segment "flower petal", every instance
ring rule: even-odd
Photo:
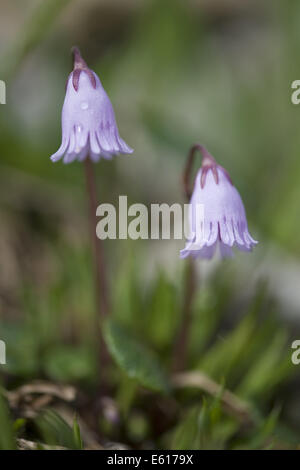
[[[64,138],[62,142],[60,147],[57,151],[57,152],[53,154],[50,158],[53,162],[55,162],[61,159],[61,158],[65,152],[68,146],[69,142],[69,138]]]
[[[96,135],[96,133],[92,132],[90,134],[90,143],[91,153],[100,155],[101,151]]]
[[[65,154],[63,161],[63,163],[67,164],[71,163],[76,159],[77,155],[75,152],[69,153],[69,152]]]

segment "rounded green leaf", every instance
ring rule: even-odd
[[[166,377],[160,366],[159,361],[151,351],[135,339],[117,323],[112,321],[107,321],[104,328],[105,339],[109,350],[114,359],[120,367],[129,377],[134,379],[145,387],[153,390],[167,392],[169,388],[168,382]]]

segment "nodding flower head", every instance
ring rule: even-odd
[[[124,154],[134,152],[124,141],[119,134],[114,112],[111,102],[95,72],[90,69],[80,55],[79,49],[75,47],[72,51],[74,59],[74,68],[67,80],[66,94],[62,112],[62,142],[58,151],[51,156],[51,160],[55,162],[63,158],[64,163],[69,163],[75,160],[81,161],[88,157],[96,162],[102,157],[109,159],[115,154],[121,153]]]
[[[237,190],[234,186],[226,170],[217,164],[215,160],[208,152],[205,148],[199,145],[195,145],[191,150],[191,155],[197,150],[201,151],[203,155],[202,166],[197,174],[190,202],[189,214],[190,230],[190,236],[185,247],[180,254],[182,259],[190,256],[210,259],[214,254],[219,245],[222,258],[233,256],[232,247],[236,246],[240,251],[251,251],[253,246],[258,243],[249,234],[246,216],[244,206],[240,196]]]

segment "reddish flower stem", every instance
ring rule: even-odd
[[[79,87],[79,83],[80,75],[82,71],[85,71],[89,77],[91,83],[94,89],[95,87],[96,89],[96,81],[95,76],[92,70],[88,68],[87,64],[81,56],[80,51],[78,47],[74,46],[71,51],[73,55],[73,76],[72,80],[74,88],[77,92]]]
[[[187,158],[186,163],[183,174],[183,186],[185,195],[188,201],[189,201],[192,195],[193,188],[194,184],[194,180],[191,185],[191,175],[195,158],[196,151],[199,151],[203,156],[202,160],[202,164],[204,179],[204,181],[201,180],[201,187],[203,187],[205,183],[205,179],[207,170],[211,168],[214,174],[215,179],[218,184],[218,176],[216,170],[217,163],[212,155],[207,151],[205,147],[200,144],[194,144],[190,149]]]
[[[108,287],[102,242],[96,235],[96,230],[97,220],[96,216],[97,204],[97,196],[93,164],[90,158],[86,158],[84,162],[86,179],[86,184],[89,203],[89,210],[90,226],[93,248],[93,254],[95,265],[95,287],[99,317],[97,315],[97,326],[96,330],[98,336],[99,328],[99,319],[100,317],[101,323],[110,314],[110,307]],[[109,357],[101,329],[100,327],[100,365],[102,371],[103,365],[107,363]]]
[[[186,272],[182,310],[182,318],[175,344],[173,354],[173,369],[175,372],[184,370],[186,364],[188,352],[188,344],[192,322],[192,310],[196,289],[196,272],[193,258],[189,258]],[[184,193],[187,200],[189,202],[193,191],[194,181],[192,178],[192,171],[196,152],[200,151],[203,156],[202,164],[206,165],[209,162],[215,162],[213,158],[201,144],[194,144],[188,153],[182,179]]]
[[[186,365],[188,352],[188,344],[192,322],[192,309],[196,288],[196,276],[194,260],[190,258],[186,261],[188,262],[186,273],[184,291],[184,296],[182,310],[182,318],[175,344],[173,355],[173,371],[178,372],[184,370]]]

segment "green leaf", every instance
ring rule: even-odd
[[[262,420],[259,426],[248,436],[246,440],[242,440],[238,445],[234,446],[234,449],[244,450],[247,449],[254,450],[263,448],[268,449],[272,449],[276,439],[275,432],[275,428],[278,422],[281,409],[278,407],[272,410],[270,414],[266,418]]]
[[[13,424],[13,430],[16,434],[23,430],[26,424],[26,419],[22,418],[19,418],[15,420]]]
[[[292,364],[290,358],[290,351],[287,347],[287,332],[279,330],[274,336],[269,344],[266,345],[265,349],[259,358],[252,364],[243,380],[237,389],[237,393],[244,398],[254,398],[267,399],[270,393],[274,393],[274,388],[281,382],[288,377],[292,370]]]
[[[188,450],[186,449],[200,450],[200,435],[201,429],[205,428],[205,419],[206,407],[205,402],[201,408],[199,405],[192,408],[188,411],[183,419],[175,429],[173,436],[171,448],[177,450]]]
[[[65,447],[69,449],[73,449],[77,450],[81,449],[79,440],[78,431],[76,431],[77,435],[75,436],[74,430],[69,425],[59,414],[49,409],[45,411],[35,419],[35,423],[41,435],[44,442],[49,445],[57,445]]]
[[[145,387],[156,391],[167,392],[169,388],[167,379],[161,368],[158,360],[152,352],[134,338],[117,323],[113,321],[107,321],[105,325],[104,331],[106,342],[110,352],[114,359],[120,367],[129,377],[134,379]]]
[[[253,336],[255,331],[256,322],[254,316],[249,315],[244,317],[240,324],[225,337],[218,340],[199,361],[198,368],[209,374],[214,378],[225,377],[227,378],[229,372],[237,363],[240,360],[241,356],[245,350],[245,345],[248,345],[250,340]]]
[[[76,418],[76,416],[74,416],[73,425],[73,432],[74,440],[76,444],[79,449],[83,449],[83,442],[81,436],[80,428]]]

